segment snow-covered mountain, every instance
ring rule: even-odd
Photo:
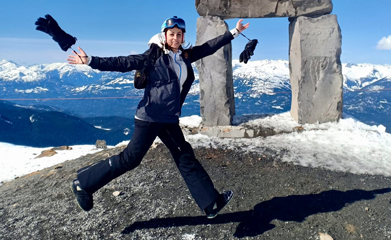
[[[370,89],[377,90],[382,89],[384,82],[391,81],[391,65],[383,65],[361,64],[343,64],[344,87],[345,89],[354,91],[355,90]]]
[[[101,93],[100,90],[118,90],[128,88],[132,83],[133,73],[103,72],[96,70],[84,65],[72,65],[65,63],[60,63],[46,64],[27,66],[22,66],[10,61],[2,60],[0,63],[0,85],[3,96],[12,96],[17,97],[23,95],[26,97],[39,98],[53,96],[58,98],[61,97],[75,95],[85,92],[90,93]],[[43,97],[39,95],[44,94]]]
[[[22,66],[11,61],[3,60],[0,63],[0,86],[3,88],[2,95],[19,94],[36,94],[53,92],[58,93],[59,88],[45,88],[41,86],[51,83],[57,86],[61,83],[69,93],[77,93],[88,92],[94,94],[99,94],[106,90],[127,90],[132,88],[133,80],[133,72],[126,73],[110,72],[104,72],[92,69],[84,65],[72,65],[65,63],[58,63],[27,66]],[[290,89],[289,78],[289,62],[282,60],[273,60],[251,61],[247,64],[242,64],[237,60],[233,60],[234,79],[240,81],[239,86],[248,86],[250,91],[254,94],[272,94],[275,89],[287,90]],[[391,81],[391,65],[355,64],[342,64],[345,90],[352,91],[359,90],[370,87],[375,90],[380,89],[383,83],[375,84],[381,80]],[[192,91],[193,94],[198,94],[198,85],[194,85]],[[21,85],[20,89],[14,88]],[[9,87],[9,89],[4,89],[5,87]]]
[[[45,105],[55,107],[67,113],[81,117],[116,116],[132,118],[143,91],[134,89],[133,84],[133,73],[105,72],[94,70],[87,66],[71,65],[64,63],[60,63],[26,66],[22,66],[10,61],[2,60],[0,64],[0,98],[20,104],[31,105]],[[237,60],[233,60],[233,69],[236,111],[236,115],[266,113],[278,113],[289,111],[291,102],[289,75],[289,61],[273,60],[251,61],[247,64],[242,64]],[[391,89],[391,65],[355,64],[343,64],[342,68],[344,80],[344,112],[365,123],[374,124],[381,124],[387,127],[387,131],[391,131],[391,95],[387,89]],[[196,76],[196,81],[192,88],[184,106],[182,114],[184,116],[199,114],[199,88],[197,71],[195,68]],[[60,100],[65,97],[69,100]],[[14,99],[25,99],[20,101]]]

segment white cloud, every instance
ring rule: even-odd
[[[382,50],[391,50],[391,35],[387,37],[384,37],[379,41],[377,45],[377,49]]]

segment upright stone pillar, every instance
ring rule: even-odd
[[[200,85],[200,110],[203,123],[206,126],[215,126],[230,125],[235,114],[234,90],[233,85],[232,58],[232,49],[231,44],[227,44],[212,55],[204,58],[195,63],[199,73]],[[196,45],[200,45],[211,39],[223,34],[228,30],[228,26],[225,21],[218,17],[206,16],[197,18],[197,34]]]
[[[337,121],[342,117],[343,83],[342,70],[340,58],[341,52],[341,32],[338,24],[336,15],[324,15],[319,17],[299,17],[292,21],[289,26],[289,46],[290,77],[292,93],[291,115],[299,124],[309,123]]]

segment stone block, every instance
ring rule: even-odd
[[[199,132],[202,134],[203,134],[209,137],[217,137],[219,135],[220,131],[221,130],[217,127],[203,127],[205,128],[201,128]]]
[[[200,110],[202,121],[204,126],[213,126],[230,125],[235,114],[234,90],[233,85],[232,54],[232,48],[231,44],[227,44],[212,55],[206,57],[196,62],[196,66],[199,72],[200,86]],[[207,41],[225,33],[228,29],[228,27],[224,20],[218,17],[208,17],[199,17],[197,20],[197,34],[196,45],[201,45]]]
[[[341,51],[341,42],[342,38],[336,15],[326,15],[318,17],[299,17],[293,20],[289,26],[289,45],[290,77],[292,92],[291,116],[300,124],[309,123],[338,121],[342,115],[343,80],[341,63],[340,59]]]
[[[247,138],[254,138],[255,136],[255,130],[251,129],[247,129],[244,134],[244,137]]]
[[[195,2],[196,10],[200,16],[218,16],[223,19],[236,18],[260,18],[283,17],[311,16],[328,14],[332,12],[333,6],[331,0],[305,0],[307,1],[299,0],[196,0]]]
[[[235,127],[233,127],[229,129],[229,131],[224,130],[226,129],[221,130],[218,136],[218,137],[223,138],[244,138],[246,130],[243,128]]]

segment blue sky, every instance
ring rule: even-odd
[[[24,65],[60,62],[65,62],[69,53],[63,52],[59,47],[48,35],[36,30],[34,23],[38,17],[42,17],[46,14],[51,14],[65,31],[78,38],[77,46],[81,46],[89,55],[104,56],[114,56],[141,53],[147,49],[147,42],[152,36],[160,31],[161,23],[168,17],[176,15],[183,18],[187,25],[186,41],[194,45],[196,38],[196,21],[199,16],[195,8],[195,0],[172,1],[100,0],[71,1],[38,0],[5,0],[0,4],[0,60],[5,59]],[[358,0],[333,0],[334,8],[332,14],[336,14],[342,31],[342,63],[353,63],[391,64],[391,20],[389,12],[391,8],[391,1],[387,0],[378,1]],[[250,22],[250,28],[244,32],[247,37],[259,39],[259,43],[251,60],[275,60],[279,59],[288,60],[288,48],[289,42],[287,18],[272,18],[268,19],[245,19],[243,23]],[[238,59],[241,52],[248,40],[241,36],[233,41],[233,58]],[[227,20],[230,29],[234,27],[238,19]]]

